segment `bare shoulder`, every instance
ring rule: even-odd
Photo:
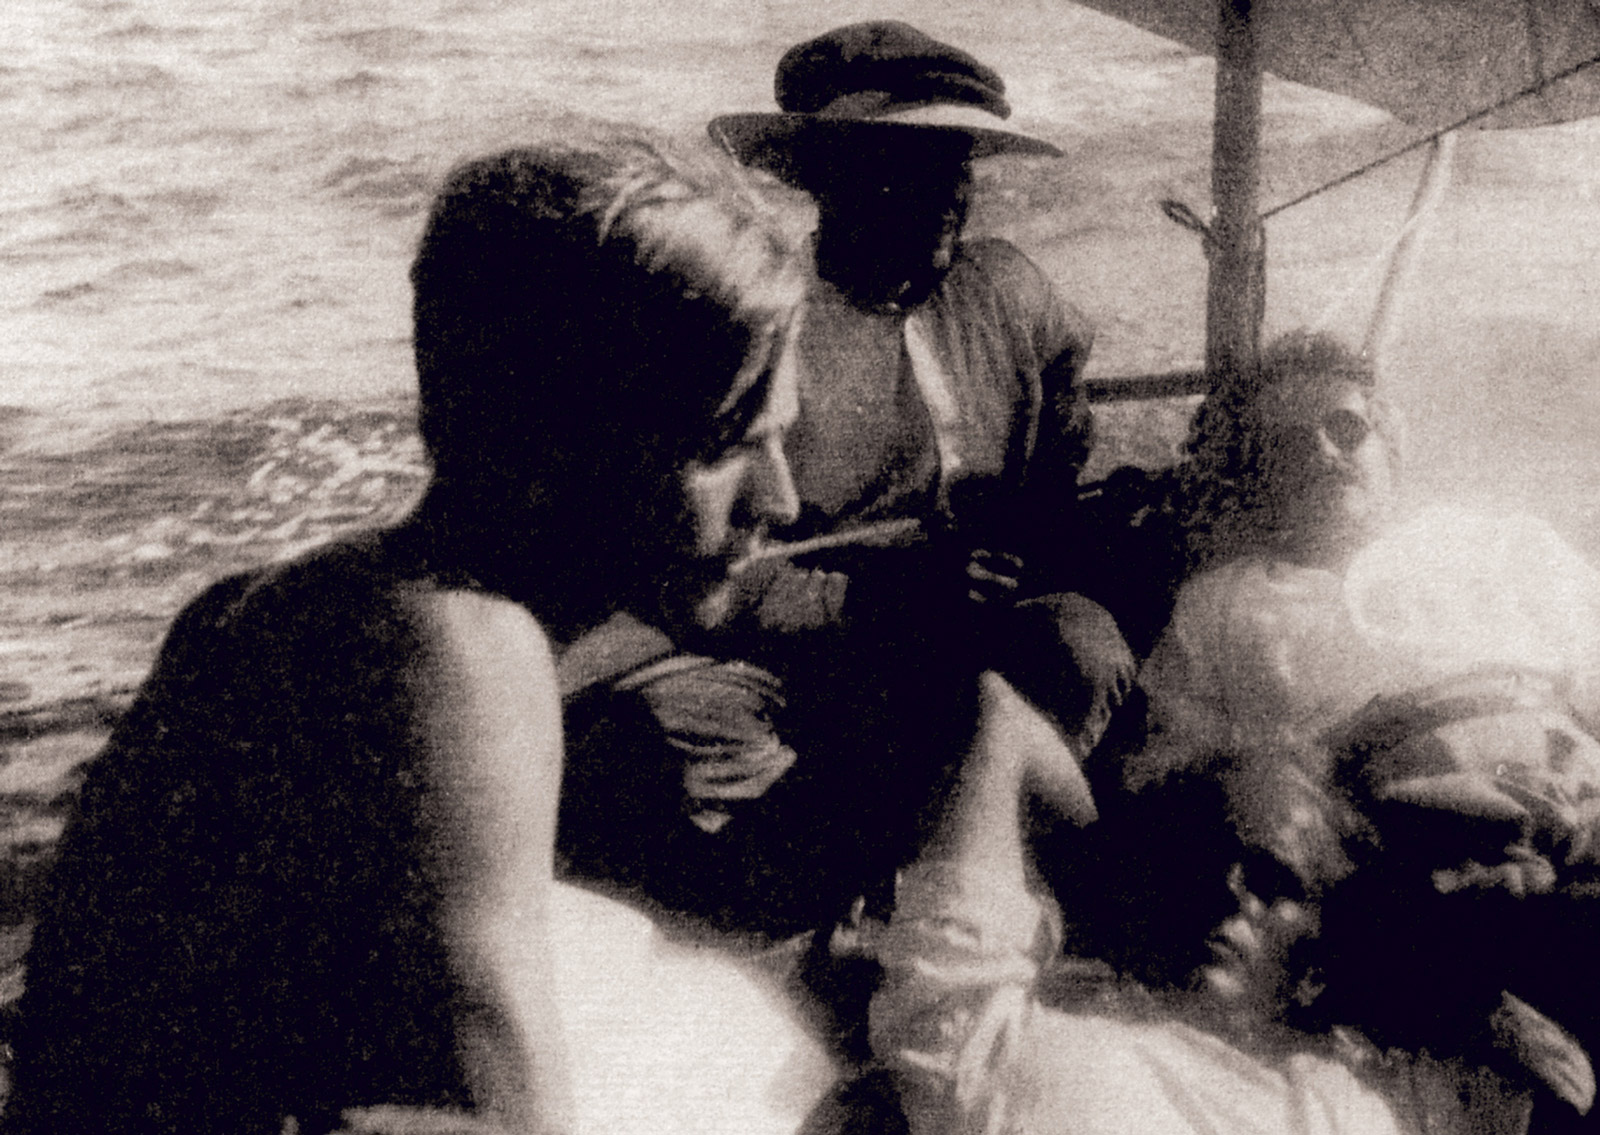
[[[189,670],[204,664],[214,679],[230,674],[272,679],[281,693],[302,687],[324,690],[364,685],[402,671],[418,679],[468,665],[508,682],[553,681],[550,644],[535,617],[520,604],[468,584],[448,582],[398,554],[382,533],[329,545],[295,560],[219,583],[191,604],[174,624],[158,668]]]
[[[559,687],[549,639],[533,615],[515,602],[483,591],[442,586],[428,581],[412,581],[394,589],[382,600],[407,624],[414,651],[406,663],[413,674],[438,687],[434,692],[458,698],[465,694],[494,703],[507,699],[529,707],[546,706],[558,714]]]
[[[509,599],[481,590],[445,586],[432,581],[409,581],[384,594],[381,601],[394,606],[397,614],[410,620],[443,649],[461,642],[476,644],[487,650],[520,657],[549,660],[551,648],[543,629],[527,609]]]

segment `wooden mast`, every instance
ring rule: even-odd
[[[1260,137],[1262,81],[1251,0],[1218,0],[1218,11],[1212,171],[1213,215],[1210,228],[1205,367],[1211,389],[1253,369],[1258,357],[1265,296],[1263,228],[1259,219]]]

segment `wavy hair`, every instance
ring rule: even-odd
[[[1313,378],[1320,387],[1350,382],[1367,388],[1373,428],[1390,452],[1391,461],[1398,463],[1403,436],[1399,414],[1378,393],[1372,362],[1331,335],[1300,330],[1283,335],[1266,347],[1254,372],[1240,376],[1204,401],[1196,415],[1187,445],[1189,457],[1181,472],[1182,517],[1191,569],[1203,568],[1257,547],[1282,530],[1283,518],[1278,515],[1265,488],[1267,457],[1281,441],[1265,414],[1270,399],[1291,383]]]
[[[538,483],[541,477],[596,475],[606,462],[625,464],[645,447],[690,455],[742,430],[739,418],[763,369],[746,365],[779,333],[804,294],[804,230],[783,190],[767,188],[719,154],[677,149],[650,135],[609,133],[593,137],[508,151],[465,163],[450,174],[435,201],[411,272],[421,433],[438,478],[480,486]]]

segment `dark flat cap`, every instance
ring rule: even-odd
[[[708,132],[723,148],[743,163],[767,167],[777,161],[795,138],[822,130],[844,134],[887,130],[960,132],[970,137],[973,158],[1010,153],[1060,156],[1060,151],[1050,143],[986,125],[993,118],[1005,119],[1012,113],[1000,75],[965,51],[935,39],[901,21],[874,21],[843,26],[789,49],[778,64],[774,89],[780,112],[722,115],[709,123]]]

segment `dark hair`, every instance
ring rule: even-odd
[[[1275,529],[1280,520],[1264,503],[1270,498],[1264,491],[1265,460],[1280,440],[1265,414],[1272,399],[1282,397],[1293,383],[1309,379],[1324,387],[1350,382],[1367,388],[1373,427],[1396,460],[1400,443],[1400,421],[1394,409],[1377,393],[1375,373],[1371,361],[1329,334],[1297,330],[1280,336],[1265,349],[1255,370],[1236,379],[1206,399],[1196,414],[1188,443],[1189,458],[1182,475],[1185,522],[1191,565],[1200,568],[1245,550]]]
[[[519,149],[469,162],[452,172],[436,199],[412,270],[420,429],[437,477],[479,486],[535,486],[541,478],[582,477],[607,462],[622,467],[644,447],[687,453],[712,443],[717,420],[736,417],[740,398],[759,378],[744,366],[763,338],[776,334],[800,300],[799,233],[786,226],[784,208],[761,196],[746,174],[721,156],[681,154],[646,136],[625,135]]]

